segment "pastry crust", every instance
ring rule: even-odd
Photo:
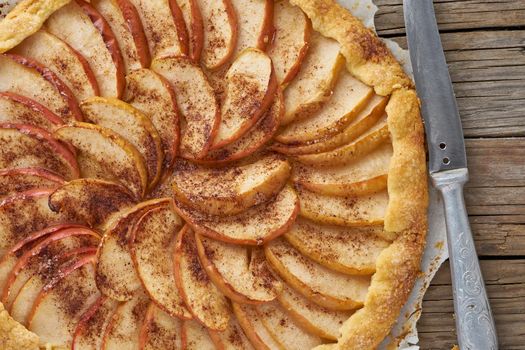
[[[312,21],[313,28],[323,35],[337,40],[341,45],[341,52],[345,56],[348,70],[356,77],[373,88],[380,96],[392,95],[386,109],[394,152],[388,177],[389,203],[384,225],[393,243],[380,254],[364,306],[347,320],[341,329],[341,336],[336,344],[321,345],[316,349],[374,349],[387,337],[411,291],[415,281],[420,272],[420,264],[425,244],[428,200],[424,133],[419,110],[419,101],[413,87],[413,83],[385,45],[375,34],[334,0],[289,0],[293,4],[299,6]],[[55,11],[70,1],[68,0],[24,0],[0,24],[0,52],[5,52],[39,29],[47,18]],[[2,349],[38,349],[38,337],[13,320],[0,303],[0,344]]]
[[[47,18],[56,11],[72,0],[24,0],[15,7],[0,23],[0,53],[4,53],[17,45],[26,38],[40,29]]]

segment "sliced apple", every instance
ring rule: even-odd
[[[51,33],[64,41],[86,59],[94,73],[102,96],[115,97],[120,97],[123,91],[125,82],[125,70],[123,58],[114,33],[105,19],[91,4],[82,0],[75,0],[66,5],[56,12],[47,20],[45,28]]]
[[[163,160],[162,147],[160,137],[155,127],[149,118],[140,111],[129,104],[113,98],[94,97],[84,101],[81,105],[81,108],[85,118],[93,123],[111,130],[120,135],[132,144],[141,154],[145,162],[151,187],[155,186],[159,180],[161,175]]]
[[[142,290],[138,290],[129,301],[120,304],[116,309],[104,332],[101,349],[138,349],[141,328],[145,320],[148,307],[151,303],[148,296]]]
[[[212,216],[198,212],[180,203],[176,203],[176,210],[193,229],[200,234],[229,243],[243,244],[248,245],[262,245],[283,234],[288,231],[295,220],[299,211],[299,201],[297,195],[291,187],[287,186],[275,197],[273,201],[254,207],[240,214],[231,216]]]
[[[308,53],[301,65],[299,72],[287,87],[285,91],[286,113],[281,123],[285,124],[308,117],[318,110],[330,99],[340,71],[344,66],[344,59],[340,52],[340,44],[334,40],[324,37],[320,34],[314,32],[309,43]]]
[[[294,79],[300,69],[304,59],[307,54],[312,31],[311,22],[300,8],[291,4],[289,0],[277,0],[274,5],[274,18],[275,34],[272,42],[269,48],[268,52],[273,62],[276,76],[279,84],[285,86]]]
[[[60,39],[44,30],[40,30],[26,39],[20,44],[14,48],[11,52],[37,61],[55,73],[70,89],[78,101],[99,94],[99,87],[94,73],[84,57]]]
[[[62,119],[47,108],[34,100],[24,96],[8,92],[0,92],[0,122],[5,122],[23,124],[30,124],[46,130],[52,130],[63,123]]]
[[[275,279],[267,264],[262,251],[258,249],[225,243],[201,236],[197,234],[196,240],[200,261],[212,281],[222,293],[231,299],[236,302],[243,303],[256,304],[269,301],[274,300],[282,287],[280,283]]]
[[[205,327],[199,323],[193,320],[188,320],[183,322],[182,331],[183,340],[183,344],[182,348],[189,350],[214,350],[216,349]]]
[[[343,273],[352,274],[374,274],[376,267],[376,261],[382,250],[389,246],[390,242],[384,239],[383,228],[379,226],[357,227],[346,227],[321,225],[303,218],[299,218],[290,231],[283,236],[293,247],[309,258],[326,267]]]
[[[280,124],[280,120],[284,115],[284,98],[280,87],[275,96],[275,100],[270,108],[262,118],[247,133],[237,140],[222,148],[210,151],[206,157],[197,161],[198,163],[207,164],[218,164],[235,161],[249,156],[256,152],[269,142],[276,132]]]
[[[274,155],[270,155],[261,159],[252,164],[219,168],[210,168],[194,165],[186,161],[179,161],[176,165],[173,180],[173,187],[175,198],[179,201],[200,211],[213,215],[231,215],[238,214],[252,207],[266,202],[273,198],[285,185],[291,172],[291,168],[287,160]]]
[[[213,331],[209,331],[210,337],[215,345],[216,349],[246,350],[254,349],[254,348],[244,333],[243,330],[237,321],[235,317],[231,317],[228,325],[226,329],[221,332]]]
[[[350,163],[332,167],[316,167],[307,165],[297,164],[294,168],[294,174],[293,181],[299,184],[308,190],[322,194],[337,196],[350,196],[370,194],[386,189],[389,166],[393,151],[391,143],[384,143],[374,150]]]
[[[346,128],[338,134],[327,136],[306,142],[303,144],[291,145],[287,145],[279,143],[274,143],[270,148],[274,150],[289,155],[298,155],[320,153],[331,151],[339,147],[350,143],[362,135],[370,129],[374,127],[381,118],[385,118],[384,113],[388,98],[374,95],[368,104]]]
[[[206,77],[200,67],[192,63],[189,59],[181,57],[171,57],[162,59],[154,60],[151,68],[165,78],[171,83],[176,95],[177,103],[181,110],[183,118],[181,139],[180,144],[180,152],[183,157],[193,159],[203,158],[207,153],[219,128],[221,118],[217,100],[215,94]]]
[[[342,72],[336,83],[332,96],[321,109],[305,119],[299,120],[290,124],[275,137],[276,141],[287,144],[305,143],[309,141],[339,133],[341,131],[357,117],[359,113],[366,107],[373,94],[373,90],[352,76],[346,69],[342,69]]]
[[[188,54],[188,37],[183,16],[178,4],[176,0],[129,0],[137,9],[144,27],[144,29],[152,58],[156,58],[170,56],[179,56]]]
[[[279,301],[293,319],[304,329],[313,334],[325,339],[332,340],[337,340],[341,334],[339,331],[345,321],[352,315],[353,311],[333,311],[320,306],[313,303],[289,287],[285,287],[283,291],[279,296]]]
[[[353,141],[347,144],[330,151],[314,154],[299,155],[294,158],[302,163],[319,167],[326,166],[344,165],[353,162],[366,155],[388,141],[390,138],[386,117],[386,115],[371,128],[369,130]]]
[[[274,14],[274,0],[232,0],[232,5],[235,10],[238,21],[238,34],[236,54],[247,48],[257,48],[264,51],[271,42],[274,34],[274,28],[273,24]]]
[[[83,313],[100,297],[99,293],[94,282],[93,257],[86,257],[78,261],[67,269],[59,273],[60,278],[52,282],[44,287],[36,300],[29,318],[28,327],[29,330],[39,335],[41,342],[52,344],[64,344],[69,345],[72,343],[74,330]]]
[[[169,202],[162,202],[160,205],[145,212],[135,224],[129,240],[132,257],[136,271],[146,291],[157,305],[171,316],[189,319],[191,315],[184,305],[181,295],[175,286],[175,278],[173,268],[173,249],[177,234],[184,224]],[[150,258],[155,255],[155,259]]]
[[[257,306],[257,312],[264,326],[278,344],[281,349],[312,349],[323,343],[322,339],[319,337],[306,331],[293,320],[290,316],[277,302],[273,302]]]
[[[210,70],[214,70],[226,64],[235,52],[237,42],[238,30],[237,18],[231,0],[197,0],[198,5],[203,19],[204,42],[201,60],[204,66]]]
[[[178,234],[174,252],[174,269],[177,286],[188,308],[197,320],[211,330],[217,330],[222,331],[227,328],[230,316],[228,301],[224,295],[217,289],[208,276],[203,266],[200,264],[194,234],[187,225]]]
[[[0,167],[5,169],[12,168],[41,167],[53,172],[67,179],[73,179],[79,177],[79,167],[75,158],[70,149],[54,138],[51,134],[44,130],[27,124],[22,124],[0,123]]]
[[[387,190],[368,195],[357,196],[337,197],[324,195],[309,191],[299,186],[295,186],[301,203],[300,215],[310,220],[325,224],[344,226],[358,226],[379,225],[383,224],[388,202]]]
[[[55,188],[65,183],[65,180],[60,176],[43,168],[38,168],[22,168],[0,169],[0,198],[7,196],[13,195],[17,193],[39,188]]]
[[[370,282],[370,276],[346,275],[327,268],[302,255],[283,239],[273,241],[265,247],[265,251],[268,261],[278,274],[295,290],[316,304],[334,310],[352,310],[362,306],[366,296]]]
[[[204,42],[204,21],[197,0],[177,0],[186,26],[186,30],[188,34],[188,39],[189,57],[195,62],[200,63]]]
[[[178,150],[180,137],[179,113],[175,94],[168,81],[160,75],[149,69],[140,69],[130,73],[126,78],[127,82],[127,86],[124,98],[131,105],[142,112],[150,119],[158,133],[161,141],[162,151],[164,155],[164,161],[163,168],[167,171],[172,168]]]
[[[264,114],[271,106],[277,89],[277,85],[273,71],[271,60],[265,53],[257,49],[249,48],[243,51],[236,59],[228,71],[225,78],[227,83],[225,95],[221,111],[221,123],[212,148],[215,149],[223,147],[235,141],[244,135]]]
[[[72,349],[77,350],[81,350],[100,349],[102,344],[103,335],[106,328],[109,323],[114,312],[118,305],[118,303],[110,298],[102,296],[93,304],[90,307],[82,316],[75,329],[72,344]]]
[[[117,183],[101,180],[86,178],[88,179],[80,179],[69,182],[61,186],[52,193],[49,197],[49,207],[55,212],[68,217],[76,217],[77,221],[85,223],[91,227],[98,228],[114,213],[127,207],[130,207],[136,203],[132,194],[124,187]]]
[[[38,296],[48,281],[44,280],[39,275],[35,275],[29,279],[20,290],[17,295],[13,302],[9,311],[11,316],[18,322],[22,324],[27,327],[28,325],[28,320],[31,313],[32,308]]]
[[[133,207],[124,209],[111,217],[104,226],[104,235],[97,254],[96,277],[97,286],[103,294],[119,301],[126,301],[131,299],[136,291],[141,287],[141,282],[135,271],[132,267],[133,263],[129,247],[129,241],[134,224],[144,212],[170,200],[168,199],[156,199],[140,203]]]
[[[139,13],[130,0],[96,0],[91,2],[91,5],[105,18],[115,37],[120,48],[126,73],[127,75],[134,70],[149,66],[151,59],[148,44]]]
[[[147,185],[147,170],[141,155],[137,149],[128,141],[110,130],[93,124],[85,123],[74,123],[74,124],[62,127],[55,131],[54,136],[62,141],[72,144],[78,151],[78,156],[81,172],[84,177],[89,177],[113,181],[117,181],[125,186],[137,197],[142,197],[146,191]]]
[[[274,340],[272,335],[268,331],[261,320],[255,307],[249,305],[239,304],[235,303],[232,303],[233,311],[237,319],[245,334],[256,349],[270,350],[283,348]]]
[[[61,118],[64,121],[81,120],[82,116],[79,110],[77,102],[71,91],[55,74],[35,61],[13,54],[2,54],[0,57],[0,75],[2,78],[0,81],[0,92],[8,92],[25,96],[38,102],[46,107]]]
[[[167,349],[182,349],[182,320],[172,317],[157,307],[154,303],[150,303],[146,315],[144,322],[141,329],[139,348],[144,350]]]
[[[79,248],[85,245],[95,246],[98,242],[99,237],[97,233],[88,229],[67,229],[56,232],[26,251],[19,258],[16,264],[12,269],[6,279],[5,283],[0,299],[3,304],[9,307],[23,286],[33,275],[37,274],[43,277],[54,274],[59,266],[60,253],[64,251]],[[90,239],[82,239],[82,236],[92,238]]]

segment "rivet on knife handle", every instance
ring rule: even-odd
[[[445,209],[451,272],[454,297],[454,306],[459,345],[461,350],[498,350],[495,327],[478,260],[465,206],[463,191],[463,185],[468,181],[468,169],[458,169],[450,171],[431,174],[435,186],[441,191],[443,197]]]

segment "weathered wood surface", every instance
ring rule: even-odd
[[[471,180],[464,191],[475,240],[497,324],[501,350],[525,349],[525,0],[435,0],[436,15],[459,106],[465,133]],[[451,349],[456,342],[449,268],[446,263],[438,273],[427,293],[423,306],[423,314],[419,325],[421,349]],[[406,48],[406,42],[402,10],[402,0],[375,0],[380,9],[375,20],[380,35],[390,37]]]

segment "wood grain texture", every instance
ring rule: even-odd
[[[481,261],[481,266],[495,319],[501,350],[507,349],[511,350],[525,349],[525,259],[517,260],[495,260]],[[441,268],[431,286],[428,290],[423,305],[423,314],[418,326],[421,342],[421,350],[435,350],[451,349],[456,342],[455,327],[453,315],[453,304],[451,290],[449,265],[447,261]]]
[[[522,27],[525,16],[525,2],[521,0],[434,0],[436,15],[440,30],[448,31],[506,27],[504,28]],[[405,30],[402,15],[402,0],[376,0],[374,1],[379,8],[376,18],[376,25],[381,35],[404,34]]]

